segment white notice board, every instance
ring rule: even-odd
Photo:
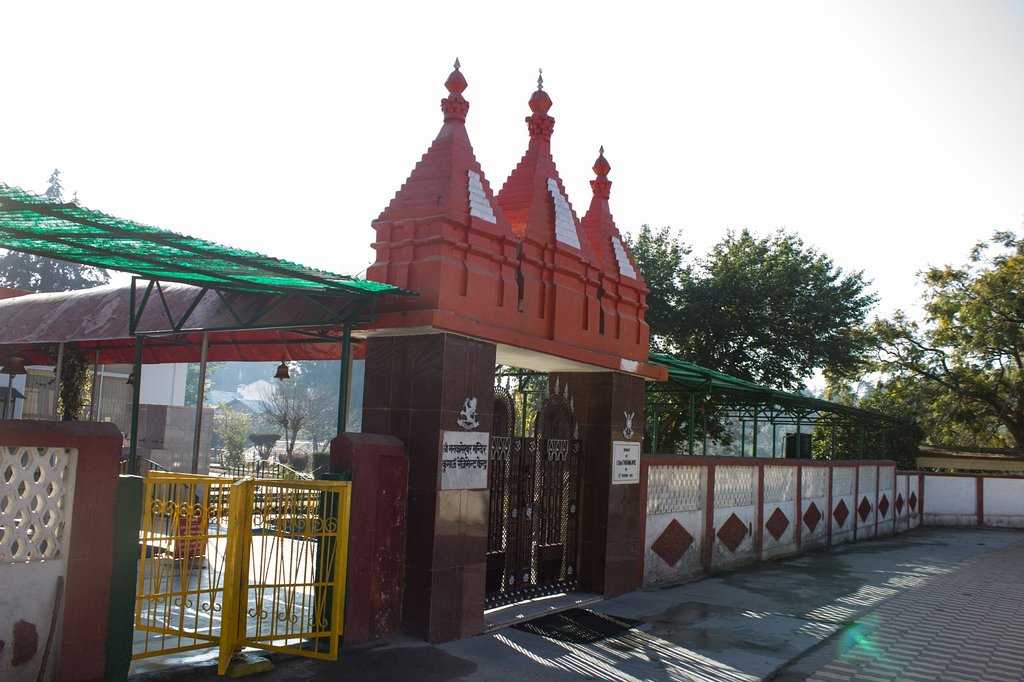
[[[489,432],[443,431],[441,451],[441,489],[446,490],[486,489],[488,484]]]
[[[631,484],[639,482],[640,457],[641,443],[629,441],[613,441],[612,446],[612,484]]]

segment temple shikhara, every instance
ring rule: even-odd
[[[579,220],[566,191],[550,149],[556,120],[549,114],[553,102],[539,77],[537,89],[529,98],[528,145],[523,157],[496,194],[474,154],[465,123],[470,105],[464,94],[468,83],[457,64],[445,83],[449,94],[440,102],[444,120],[440,132],[388,206],[374,222],[376,261],[367,272],[368,278],[419,292],[419,299],[395,301],[378,320],[377,328],[432,328],[493,340],[522,366],[523,355],[546,354],[566,360],[651,378],[663,378],[659,367],[647,363],[649,329],[644,320],[646,285],[612,217],[609,202],[612,183],[608,176],[611,167],[601,150],[594,164],[593,194],[586,214]],[[549,369],[551,361],[535,357],[534,363],[538,369]]]

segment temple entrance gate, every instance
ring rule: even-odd
[[[582,447],[569,398],[556,392],[546,396],[546,377],[519,373],[515,388],[507,382],[495,386],[494,422],[489,465],[489,509],[485,607],[490,608],[541,596],[574,590],[579,585],[579,501]]]

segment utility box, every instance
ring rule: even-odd
[[[787,433],[785,437],[785,459],[811,459],[811,433]]]

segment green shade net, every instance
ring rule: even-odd
[[[135,274],[148,278],[180,282],[203,287],[274,293],[299,292],[315,294],[358,294],[371,295],[412,293],[394,286],[326,272],[245,250],[237,249],[83,208],[73,203],[54,203],[46,198],[0,183],[0,247],[55,259]]]
[[[664,353],[652,353],[649,358],[653,363],[665,366],[668,371],[668,385],[681,392],[701,392],[713,395],[726,395],[748,404],[772,404],[811,411],[822,411],[873,420],[897,421],[896,419],[880,413],[794,393],[780,391],[697,365]]]

